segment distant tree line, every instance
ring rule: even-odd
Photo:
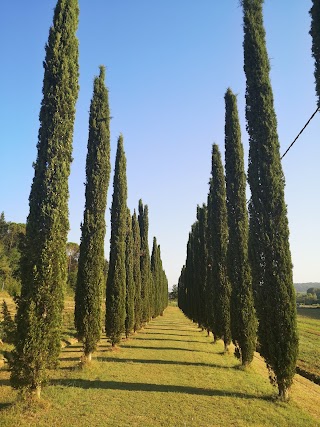
[[[21,253],[25,232],[25,224],[10,222],[6,222],[4,211],[0,215],[0,290],[6,290],[12,297],[20,293],[21,286],[20,273],[20,263]]]

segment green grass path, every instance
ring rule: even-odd
[[[0,371],[0,426],[60,426],[89,426],[191,427],[224,426],[320,426],[316,400],[320,393],[320,388],[306,380],[302,383],[296,382],[293,392],[294,398],[288,405],[275,401],[277,391],[269,383],[264,365],[259,359],[255,359],[253,366],[245,371],[239,369],[239,363],[232,354],[222,355],[223,343],[211,344],[212,339],[202,332],[175,307],[168,307],[164,316],[154,320],[137,334],[122,342],[121,347],[113,351],[107,341],[103,338],[91,365],[83,370],[77,368],[82,348],[77,344],[65,348],[61,355],[61,364],[59,370],[52,372],[50,384],[43,390],[43,401],[34,408],[23,408],[21,404],[9,405],[16,400],[16,392],[12,391],[8,382],[8,372]]]

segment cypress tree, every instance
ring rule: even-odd
[[[152,281],[153,286],[152,293],[152,302],[153,300],[152,309],[152,317],[157,317],[159,314],[159,310],[161,295],[161,282],[160,261],[156,236],[153,239],[153,244],[151,256],[151,271],[153,280]]]
[[[208,216],[208,226],[211,230],[210,233],[212,253],[212,272],[213,298],[214,326],[213,331],[217,338],[223,338],[226,352],[231,340],[230,309],[230,300],[231,288],[227,276],[227,271],[226,267],[227,257],[228,229],[227,220],[226,193],[225,182],[221,157],[218,146],[213,143],[212,152],[212,170],[208,203],[210,203],[210,216]]]
[[[22,260],[22,288],[17,310],[17,332],[11,372],[11,382],[14,387],[34,393],[40,398],[41,386],[46,376],[46,370],[57,365],[60,348],[60,337],[63,302],[63,291],[67,277],[67,267],[66,246],[69,227],[68,216],[68,179],[70,171],[73,132],[75,113],[75,106],[78,94],[78,42],[75,35],[78,24],[78,0],[58,0],[54,13],[53,24],[50,29],[44,65],[43,96],[40,113],[40,125],[37,148],[37,159],[34,166],[35,172],[29,199],[29,214],[27,220],[25,245]]]
[[[311,20],[311,25],[310,34],[312,37],[312,54],[314,58],[315,64],[315,69],[314,73],[316,86],[316,91],[318,98],[317,104],[320,109],[320,5],[319,0],[313,0],[312,6],[310,10]]]
[[[141,289],[141,283],[140,260],[140,250],[141,245],[140,234],[140,230],[138,221],[135,209],[132,218],[132,222],[133,244],[133,275],[135,291],[134,292],[134,332],[141,329],[142,317],[142,312]]]
[[[126,339],[132,331],[134,327],[134,302],[135,292],[134,269],[134,244],[132,228],[132,223],[130,211],[128,208],[127,228],[126,237],[126,308],[125,331]]]
[[[273,379],[278,384],[279,398],[286,400],[294,376],[298,351],[295,294],[293,286],[291,255],[289,245],[289,232],[286,205],[284,199],[284,177],[280,157],[276,115],[274,109],[273,94],[269,76],[270,67],[266,47],[262,10],[263,0],[243,0],[244,22],[244,69],[246,77],[246,116],[250,147],[248,176],[251,192],[251,198],[249,206],[250,221],[249,234],[249,252],[253,278],[253,286],[256,297],[256,307],[259,321],[258,334],[260,353],[264,357]]]
[[[75,298],[75,325],[78,337],[83,343],[85,359],[91,361],[91,353],[95,350],[101,334],[101,314],[102,288],[104,281],[104,269],[105,265],[104,250],[104,241],[106,228],[105,221],[105,213],[110,174],[110,132],[109,127],[110,117],[108,99],[108,91],[105,85],[105,68],[101,65],[99,77],[94,78],[94,87],[90,110],[88,147],[86,163],[86,182],[84,219],[82,227],[82,231]]]
[[[199,317],[198,321],[200,327],[208,329],[207,310],[206,292],[207,274],[207,263],[208,259],[207,248],[207,239],[206,241],[207,233],[206,234],[207,226],[207,207],[204,203],[201,208],[199,205],[197,209],[198,231],[198,272],[199,302],[198,301],[199,309]]]
[[[150,302],[151,294],[151,281],[152,279],[151,268],[149,247],[148,240],[148,230],[149,226],[148,217],[148,206],[146,205],[144,206],[141,199],[139,201],[139,212],[138,219],[140,230],[141,245],[140,258],[141,284],[142,313],[142,322],[145,323],[149,321],[151,317],[151,306]]]
[[[111,225],[110,256],[106,292],[106,320],[105,324],[106,334],[110,340],[113,347],[120,342],[121,335],[125,328],[126,308],[126,245],[127,223],[127,189],[126,166],[126,160],[123,143],[123,138],[121,134],[118,141],[115,165],[114,179],[113,186],[114,190],[111,211]]]
[[[243,365],[251,363],[256,346],[256,337],[257,323],[254,306],[251,274],[248,257],[248,216],[246,204],[246,178],[244,170],[244,158],[236,97],[229,88],[225,95],[225,166],[228,221],[229,236],[227,256],[227,270],[232,289],[231,298],[231,324],[232,338],[236,348],[235,355],[239,356]]]

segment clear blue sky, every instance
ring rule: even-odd
[[[139,198],[149,205],[150,245],[155,234],[161,247],[163,263],[171,286],[177,282],[186,254],[186,245],[190,228],[195,219],[196,206],[206,201],[210,171],[211,144],[217,142],[224,153],[224,93],[229,86],[237,94],[246,162],[249,155],[244,113],[245,79],[243,69],[242,32],[242,11],[238,0],[219,1],[215,0],[80,0],[80,20],[78,34],[80,45],[80,87],[74,136],[74,158],[70,180],[70,241],[79,242],[84,203],[85,162],[88,131],[88,115],[94,76],[98,74],[98,66],[103,63],[107,68],[106,82],[110,92],[112,165],[114,160],[118,135],[123,132],[127,158],[128,206],[132,210],[137,207]],[[4,211],[8,221],[25,222],[28,211],[28,200],[33,173],[32,164],[35,159],[43,74],[44,50],[56,0],[2,2],[1,11],[0,39],[2,64],[0,69],[1,123],[0,211]],[[286,149],[316,108],[309,16],[310,0],[266,1],[264,8],[268,50],[272,68],[271,75],[282,153]],[[283,161],[286,183],[286,200],[288,207],[291,245],[295,282],[320,281],[319,258],[320,227],[319,223],[320,133],[320,112]],[[110,225],[108,208],[107,221],[106,254],[109,250]],[[109,208],[112,195],[112,175],[108,197]]]

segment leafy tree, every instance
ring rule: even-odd
[[[320,5],[319,0],[312,0],[312,6],[310,10],[311,20],[311,25],[310,34],[312,37],[312,54],[314,58],[315,64],[315,72],[314,72],[316,87],[316,91],[318,98],[318,108],[320,108]]]
[[[67,285],[68,283],[67,291],[71,292],[69,291],[75,292],[76,288],[77,277],[78,269],[78,264],[80,251],[80,247],[78,243],[70,242],[68,242],[66,251],[67,255],[68,265],[68,272]]]
[[[0,219],[0,288],[4,289],[12,296],[20,294],[21,286],[20,278],[21,276],[20,264],[21,252],[21,248],[25,235],[25,224],[10,222],[6,222],[4,213],[2,212]]]
[[[135,291],[134,294],[134,331],[141,329],[142,319],[142,310],[141,287],[141,282],[140,259],[141,243],[140,234],[140,230],[138,221],[135,209],[132,218],[132,222],[133,244],[133,275]]]
[[[226,265],[227,261],[228,227],[227,220],[226,193],[225,181],[219,148],[216,144],[213,144],[212,151],[212,169],[208,202],[208,227],[210,231],[212,258],[211,282],[213,287],[213,300],[214,324],[212,329],[215,335],[219,338],[223,338],[226,352],[231,340],[230,309],[230,301],[231,287],[227,277],[227,269]]]
[[[142,315],[142,323],[148,322],[151,318],[151,304],[150,302],[151,296],[152,276],[151,271],[150,256],[148,240],[148,231],[149,227],[148,216],[148,206],[146,205],[144,206],[141,199],[139,201],[139,212],[138,219],[140,230],[141,245],[140,258],[141,284]]]
[[[172,300],[177,300],[178,298],[178,284],[177,286],[176,284],[172,286],[172,289],[170,293],[169,294],[169,298]]]
[[[244,158],[236,97],[229,88],[225,95],[225,104],[226,108],[225,119],[225,159],[228,223],[229,235],[227,257],[227,270],[232,289],[231,298],[231,324],[232,338],[235,345],[235,355],[240,357],[243,365],[251,364],[256,346],[256,339],[257,323],[254,305],[251,274],[248,257],[248,216],[246,204],[246,179],[244,169]]]
[[[276,115],[274,109],[273,94],[269,76],[270,66],[266,47],[262,8],[263,0],[242,0],[244,16],[244,69],[246,77],[246,116],[250,147],[248,176],[251,192],[251,198],[249,206],[250,221],[249,236],[249,252],[253,278],[253,287],[256,299],[256,307],[259,321],[258,334],[260,353],[265,359],[271,375],[277,384],[280,398],[286,400],[294,376],[298,351],[295,294],[292,277],[292,264],[289,243],[289,232],[286,205],[284,199],[284,178],[280,158]]]
[[[86,163],[86,185],[84,219],[82,229],[78,270],[75,298],[75,324],[79,340],[83,341],[84,361],[90,361],[92,354],[95,350],[101,334],[101,316],[102,288],[104,284],[104,268],[105,264],[104,251],[104,243],[106,227],[105,220],[105,214],[110,174],[110,132],[109,128],[110,118],[108,96],[108,91],[105,85],[105,68],[101,65],[99,77],[94,78],[94,87],[90,110],[88,147]]]
[[[46,370],[57,365],[60,348],[60,335],[63,304],[63,290],[67,277],[66,243],[69,226],[68,217],[68,180],[72,156],[72,143],[76,101],[78,94],[78,42],[75,34],[78,26],[78,0],[58,0],[54,13],[53,24],[50,29],[44,64],[43,96],[40,113],[40,123],[37,160],[34,166],[35,172],[29,199],[30,212],[27,219],[26,232],[22,261],[22,288],[17,310],[17,333],[11,368],[11,381],[14,388],[23,389],[40,397],[41,386],[46,376]]]
[[[126,308],[126,244],[127,222],[127,189],[126,166],[126,159],[123,144],[123,137],[120,135],[117,148],[113,186],[114,190],[111,211],[111,225],[110,256],[106,292],[106,335],[110,340],[113,347],[120,342],[121,335],[125,328]]]
[[[126,308],[125,331],[126,339],[134,328],[134,318],[135,314],[134,310],[135,292],[134,267],[134,240],[132,228],[132,221],[130,211],[128,208],[127,226],[126,237]]]
[[[6,286],[6,282],[7,282],[9,277],[11,274],[11,270],[8,258],[5,252],[3,244],[0,241],[0,274],[1,286],[2,290],[4,290]]]

